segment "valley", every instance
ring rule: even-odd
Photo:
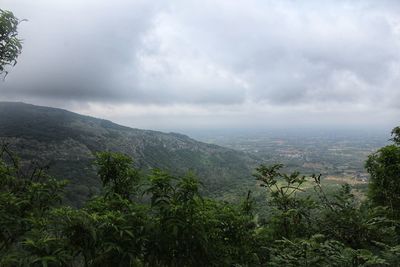
[[[269,131],[255,133],[229,134],[217,134],[209,135],[205,134],[196,136],[202,141],[219,145],[247,153],[251,154],[258,158],[265,164],[272,164],[281,163],[285,165],[287,171],[299,171],[305,174],[317,173],[327,176],[364,182],[368,179],[364,166],[367,157],[381,147],[388,144],[389,136],[387,132],[369,131],[341,130],[330,130],[332,131],[290,130],[285,131],[281,130]]]

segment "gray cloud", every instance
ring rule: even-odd
[[[33,9],[30,4],[28,11],[19,3],[14,9],[10,2],[10,8],[17,15],[30,19],[21,26],[21,35],[24,39],[24,52],[21,56],[20,61],[5,85],[5,93],[35,96],[39,97],[88,101],[123,99],[127,95],[118,86],[118,75],[126,68],[135,69],[135,57],[134,52],[141,48],[141,37],[152,25],[153,20],[160,7],[156,5],[151,5],[143,1],[109,1],[105,2],[97,1],[46,1],[42,0],[37,3]],[[17,14],[20,7],[22,15]]]
[[[386,109],[391,109],[399,115],[398,97],[400,56],[400,5],[398,1],[290,1],[263,1],[259,0],[241,1],[178,1],[123,1],[95,1],[5,0],[4,8],[12,10],[18,17],[30,19],[21,26],[21,36],[25,39],[24,49],[18,64],[0,86],[1,94],[0,99],[26,99],[42,103],[68,103],[77,110],[84,109],[89,105],[139,105],[143,109],[152,106],[164,106],[162,113],[175,112],[177,106],[192,106],[191,111],[195,119],[200,104],[205,110],[220,107],[221,121],[236,117],[249,118],[253,112],[270,112],[261,108],[266,106],[270,109],[285,108],[282,113],[289,114],[293,107],[299,107],[303,114],[310,113],[303,106],[320,113],[317,117],[323,119],[327,107],[337,108],[340,104],[350,113],[355,111],[354,121],[371,112],[386,114]],[[224,114],[223,109],[236,109],[234,113]],[[200,115],[203,122],[211,115]],[[253,110],[248,106],[260,106],[259,110]],[[362,107],[362,113],[353,107]],[[96,114],[105,115],[96,108]],[[336,117],[329,113],[329,119]]]

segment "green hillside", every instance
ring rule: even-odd
[[[154,168],[159,168],[177,174],[181,174],[191,171],[195,173],[203,184],[207,195],[220,196],[225,192],[240,185],[245,190],[244,184],[253,183],[254,179],[250,176],[257,161],[247,154],[215,145],[199,142],[181,134],[137,129],[122,126],[109,121],[81,115],[60,109],[30,105],[22,103],[0,102],[0,140],[9,144],[10,148],[27,163],[33,159],[40,165],[49,167],[49,173],[59,178],[71,180],[66,197],[76,203],[82,201],[90,194],[98,192],[99,183],[95,176],[96,171],[93,165],[94,153],[100,151],[111,151],[124,153],[135,159],[135,166],[144,171]]]

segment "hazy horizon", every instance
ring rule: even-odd
[[[388,132],[400,122],[400,3],[396,1],[290,1],[167,1],[97,1],[3,0],[1,8],[12,11],[18,18],[29,20],[20,24],[19,33],[24,42],[22,52],[17,64],[0,84],[0,101],[21,101],[34,104],[67,109],[78,113],[106,119],[131,127],[185,133],[259,131],[275,129],[343,129]]]

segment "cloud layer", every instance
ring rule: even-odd
[[[21,100],[53,106],[60,106],[96,116],[102,116],[134,126],[155,128],[164,127],[203,127],[257,125],[264,119],[270,124],[300,123],[322,125],[327,123],[340,124],[388,125],[397,123],[400,113],[400,5],[398,1],[295,1],[291,0],[275,1],[254,0],[242,1],[181,0],[171,1],[137,1],[19,0],[5,0],[2,8],[12,10],[18,17],[30,20],[21,25],[20,32],[24,40],[24,49],[18,64],[10,73],[6,81],[0,84],[0,100]]]

